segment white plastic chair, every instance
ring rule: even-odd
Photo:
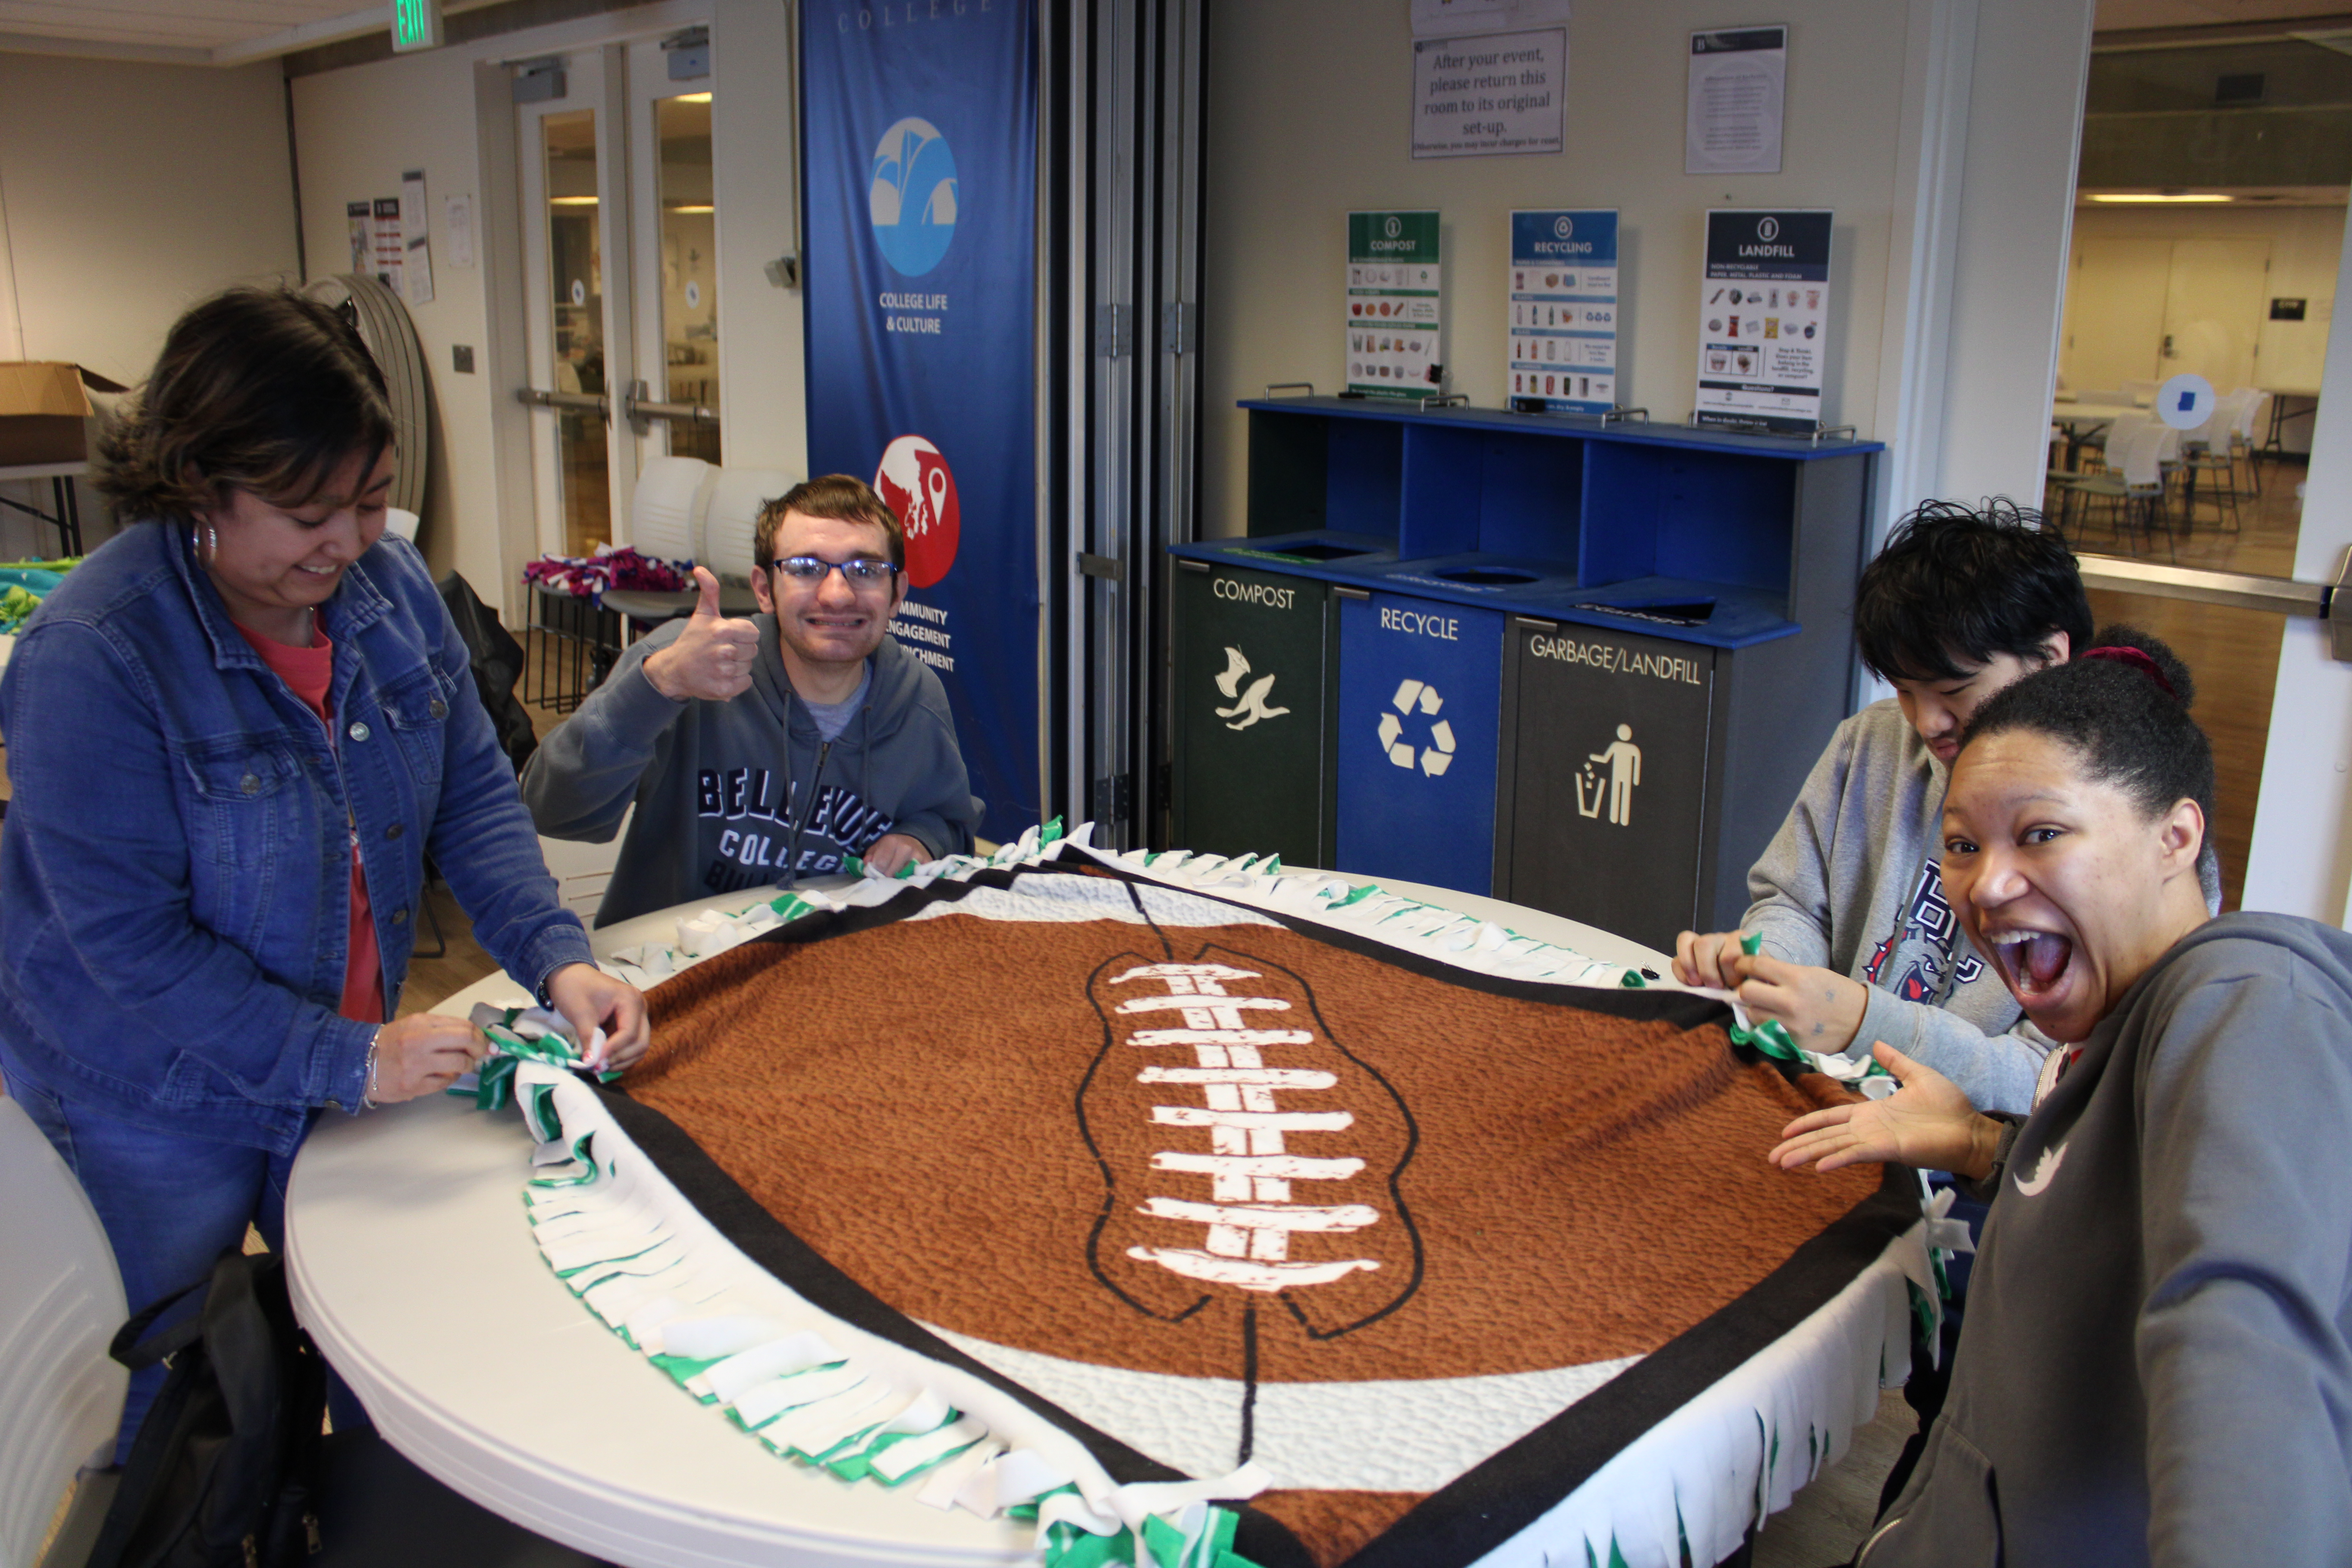
[[[2244,401],[2240,418],[2231,432],[2231,448],[2233,458],[2242,453],[2248,466],[2249,488],[2255,496],[2261,495],[2260,447],[2256,432],[2263,428],[2273,402],[2273,394],[2257,388],[2243,389]]]
[[[801,482],[798,477],[778,469],[721,468],[713,486],[706,514],[703,560],[720,578],[724,601],[730,589],[742,594],[744,602],[750,602],[749,585],[753,570],[754,531],[761,509]]]
[[[124,1401],[129,1373],[108,1355],[109,1342],[128,1315],[119,1270],[95,1211],[68,1167],[19,1103],[0,1098],[0,1568],[32,1568],[66,1485],[81,1468],[109,1466]],[[76,1519],[84,1514],[92,1496],[77,1498]]]
[[[630,502],[630,541],[644,556],[681,563],[692,562],[698,555],[701,509],[707,499],[712,466],[701,458],[664,456],[648,458],[642,467]],[[696,596],[694,591],[617,590],[604,594],[603,604],[635,625],[655,624],[691,611]]]
[[[663,456],[647,458],[641,468],[632,499],[630,516],[630,542],[645,556],[686,563],[698,557],[701,504],[705,501],[711,465],[698,458]]]

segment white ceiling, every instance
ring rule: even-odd
[[[392,8],[389,3],[363,5],[355,0],[0,0],[0,50],[120,57],[184,63],[237,64],[372,32],[389,32]],[[469,9],[491,0],[443,0],[444,14]]]

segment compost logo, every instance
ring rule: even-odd
[[[1435,687],[1410,678],[1402,681],[1391,700],[1391,710],[1381,712],[1378,731],[1381,746],[1394,765],[1411,770],[1417,764],[1425,776],[1437,777],[1446,773],[1457,746],[1449,721],[1437,718],[1444,701]],[[1405,735],[1405,720],[1413,718],[1417,710],[1420,716],[1433,721],[1428,727],[1427,743],[1418,749]]]
[[[1237,647],[1227,646],[1224,650],[1228,659],[1225,670],[1214,678],[1215,687],[1234,706],[1213,710],[1217,717],[1228,721],[1226,728],[1236,731],[1247,729],[1261,721],[1289,714],[1290,708],[1268,706],[1268,698],[1277,678],[1274,673],[1263,674],[1244,689],[1240,683],[1253,673],[1250,662]]]
[[[885,450],[873,482],[875,489],[899,518],[904,533],[907,577],[911,587],[927,588],[947,576],[956,556],[960,535],[960,504],[953,473],[939,448],[920,435],[904,435],[894,439]]]
[[[885,259],[900,274],[918,277],[929,272],[942,259],[953,238],[958,214],[958,184],[953,156],[942,134],[926,120],[909,117],[894,123],[882,136],[873,155],[869,189],[869,218]]]

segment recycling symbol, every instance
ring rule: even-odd
[[[1436,718],[1444,702],[1435,687],[1410,679],[1402,681],[1392,699],[1392,711],[1382,711],[1379,726],[1380,742],[1392,764],[1411,770],[1417,763],[1425,775],[1435,777],[1446,773],[1457,746],[1449,721]],[[1428,744],[1419,749],[1404,738],[1404,721],[1416,711],[1435,721],[1429,727]]]

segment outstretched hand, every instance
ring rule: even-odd
[[[1945,1170],[1979,1179],[1990,1172],[2000,1125],[1977,1113],[1964,1093],[1948,1079],[1879,1041],[1873,1049],[1875,1058],[1903,1086],[1888,1099],[1841,1105],[1808,1114],[1790,1123],[1769,1158],[1782,1169],[1793,1171],[1811,1163],[1822,1174],[1861,1163],[1899,1163],[1927,1170]]]
[[[644,660],[644,673],[658,692],[675,701],[730,700],[749,689],[759,645],[758,626],[751,620],[727,618],[720,613],[720,588],[717,577],[704,566],[692,569],[700,596],[679,637]]]

